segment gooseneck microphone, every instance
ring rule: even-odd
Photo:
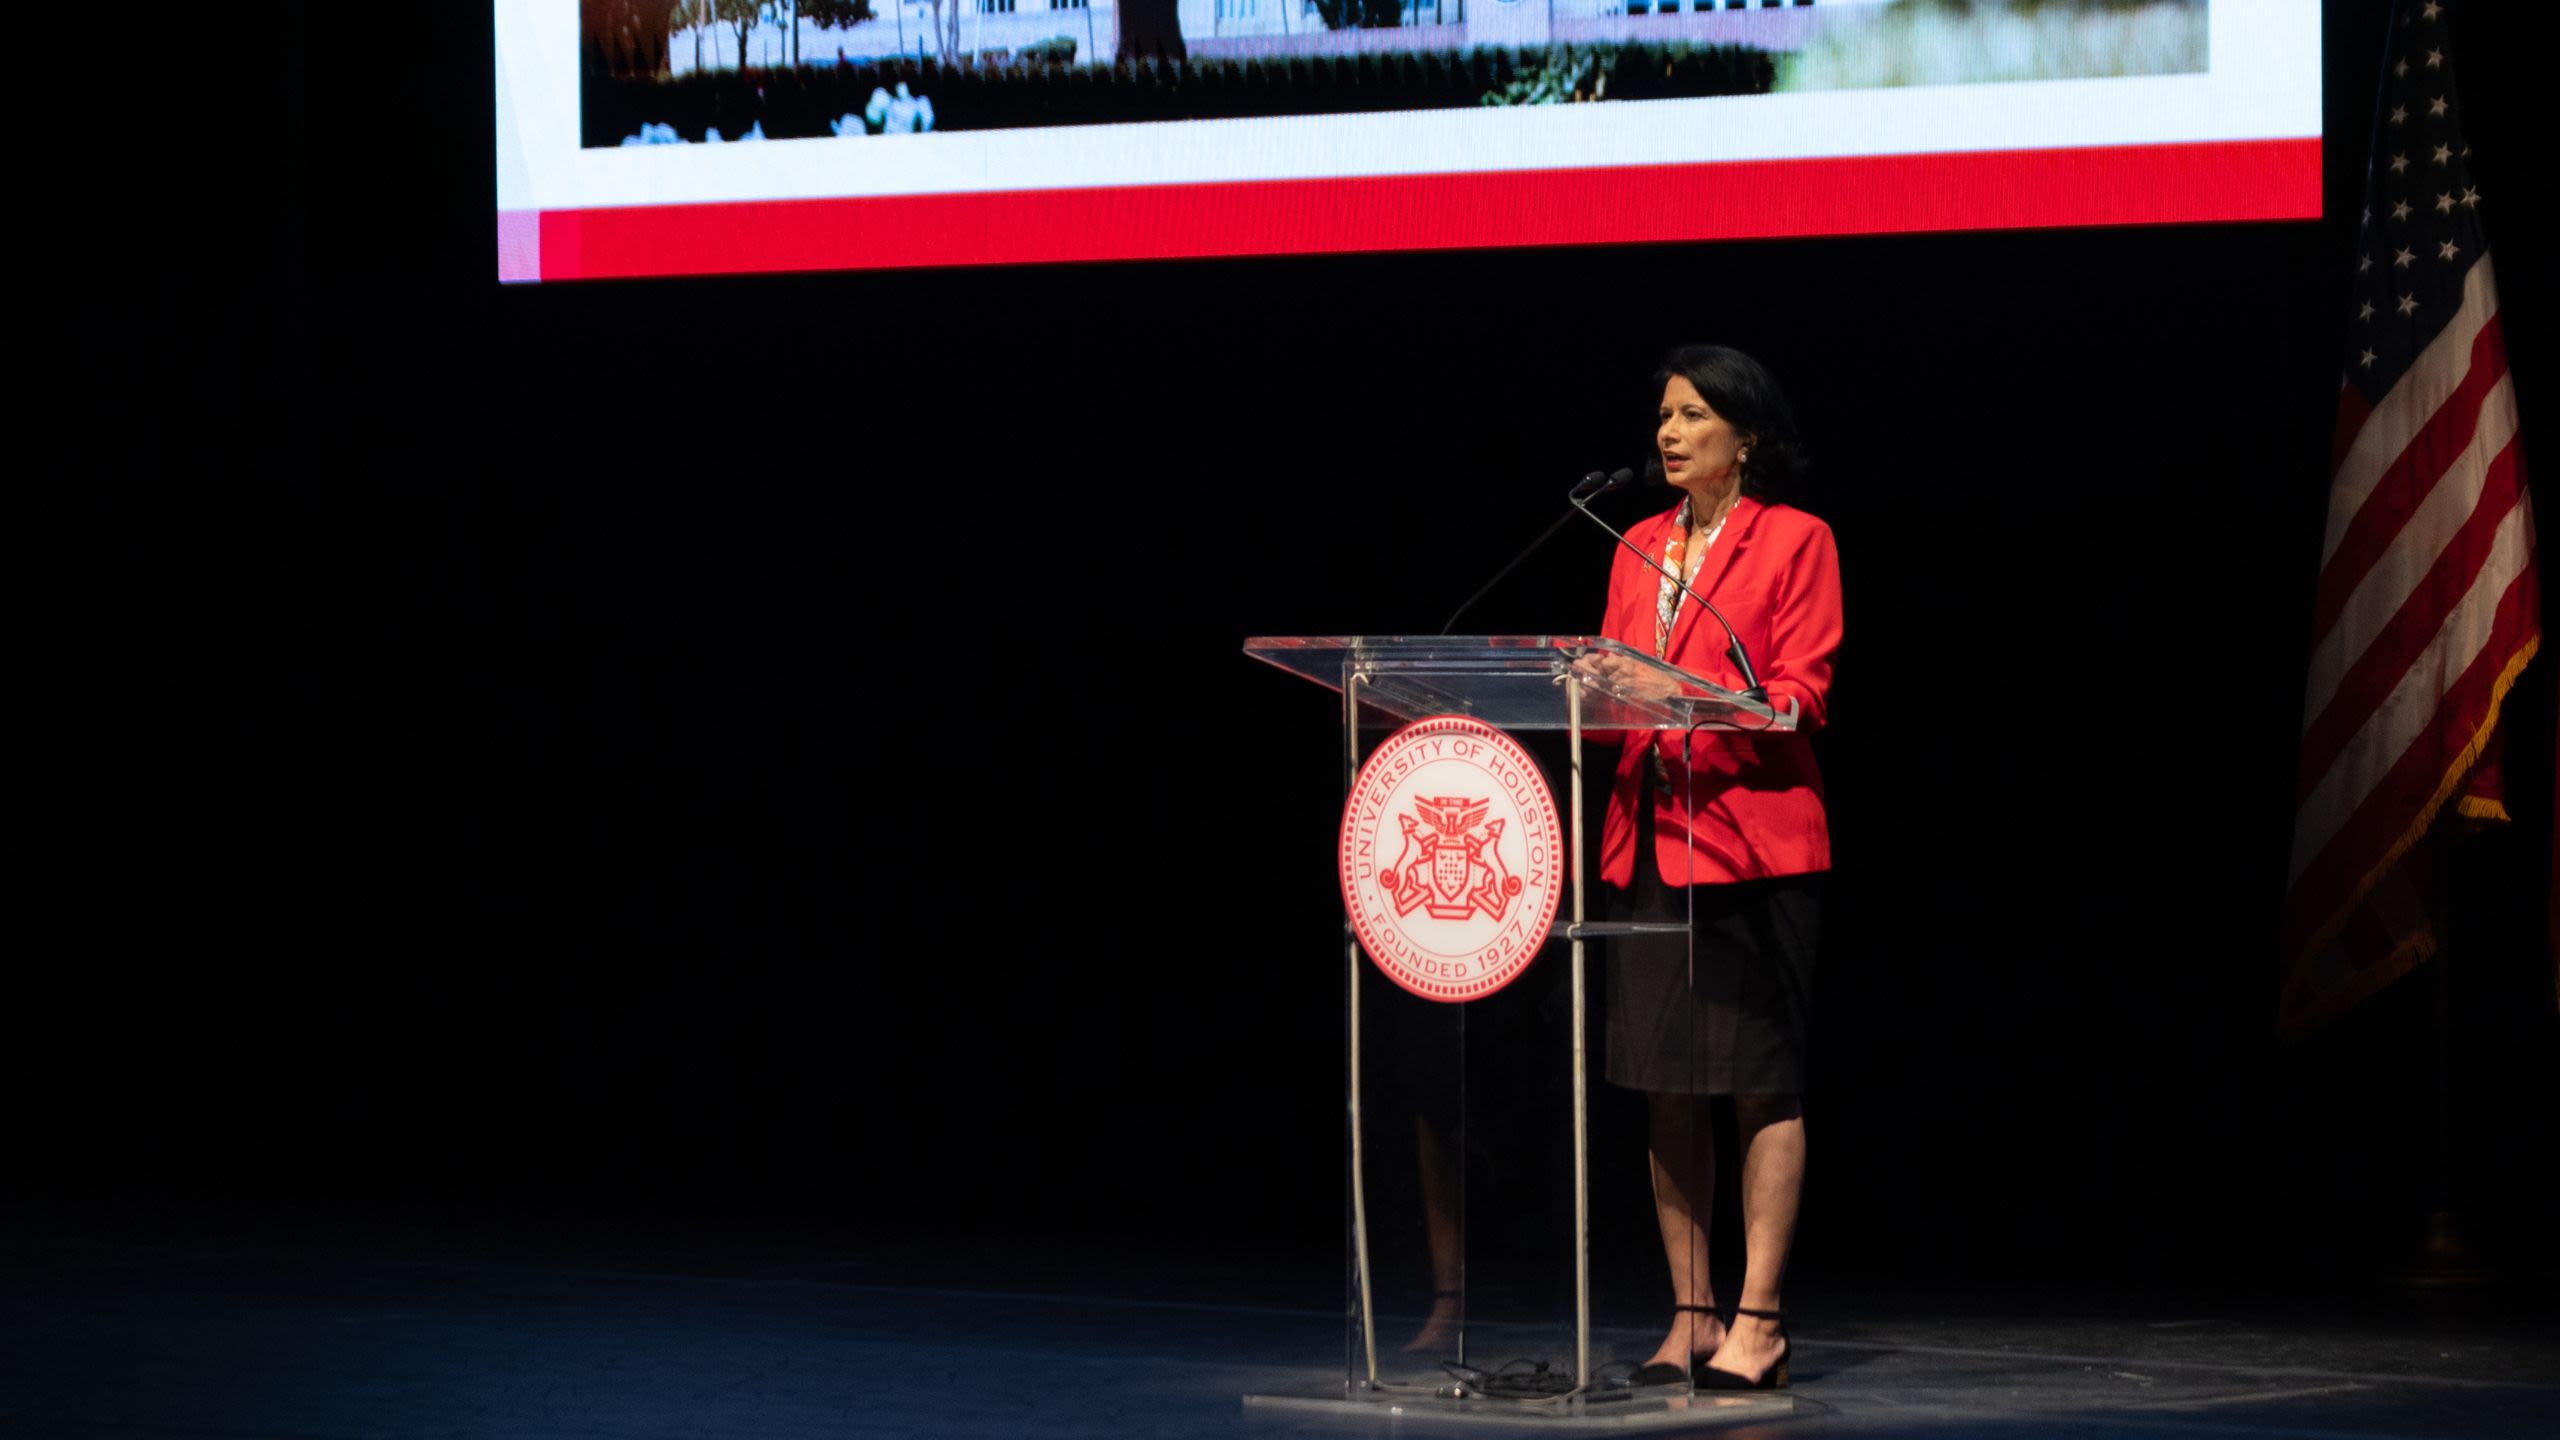
[[[1450,634],[1457,621],[1493,588],[1571,521],[1573,513],[1570,509],[1561,515],[1456,609],[1436,634],[1443,636]],[[1632,480],[1633,471],[1621,470],[1614,476],[1595,471],[1585,476],[1573,489],[1573,496],[1602,494]]]
[[[1737,634],[1719,611],[1682,580],[1590,510],[1589,501],[1634,482],[1634,471],[1623,469],[1605,477],[1594,473],[1573,489],[1568,498],[1575,509],[1605,530],[1646,565],[1672,582],[1684,596],[1695,601],[1719,622],[1729,639],[1727,654],[1744,680],[1742,694],[1765,705],[1770,702],[1765,687],[1760,683]]]
[[[1568,499],[1577,507],[1603,495],[1613,493],[1635,483],[1637,475],[1633,469],[1622,468],[1607,474],[1596,471],[1587,474],[1569,493]]]

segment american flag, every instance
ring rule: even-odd
[[[2540,642],[2533,529],[2492,266],[2460,124],[2449,42],[2453,7],[2442,0],[2394,4],[2362,218],[2305,704],[2279,1023],[2293,1033],[2315,1027],[2404,974],[2435,951],[2427,834],[2447,805],[2475,819],[2505,819],[2496,763],[2500,705]]]

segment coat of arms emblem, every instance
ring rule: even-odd
[[[1406,915],[1419,905],[1437,919],[1464,920],[1481,908],[1498,920],[1521,891],[1521,881],[1507,873],[1498,843],[1506,826],[1501,819],[1487,819],[1491,801],[1456,797],[1417,798],[1414,811],[1397,817],[1405,847],[1392,868],[1379,872],[1380,887],[1393,895],[1398,914]]]
[[[1461,1001],[1491,994],[1523,972],[1547,940],[1558,907],[1563,865],[1563,837],[1552,792],[1534,759],[1507,735],[1469,716],[1435,716],[1414,722],[1388,737],[1364,763],[1344,809],[1339,867],[1347,909],[1365,952],[1396,984],[1427,999]]]

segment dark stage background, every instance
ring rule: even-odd
[[[1275,1251],[1335,1263],[1340,1199],[1333,702],[1238,653],[1247,634],[1425,631],[1549,519],[1576,475],[1643,456],[1661,348],[1708,337],[1761,355],[1791,387],[1821,467],[1808,503],[1841,537],[1851,631],[1822,759],[1837,820],[1803,1273],[2150,1280],[2365,1272],[2396,1260],[2436,1186],[2430,971],[2300,1047],[2273,1037],[2274,964],[2310,599],[2381,5],[2330,7],[2328,223],[496,288],[486,15],[317,16],[226,101],[271,139],[234,166],[198,166],[205,205],[125,235],[153,282],[144,307],[100,301],[83,356],[117,379],[87,399],[109,542],[59,591],[62,676],[34,889],[61,919],[17,1048],[28,1204],[143,1224],[439,1217],[783,1223]],[[2542,660],[2514,702],[2515,829],[2469,844],[2455,920],[2455,1194],[2502,1266],[2547,1267],[2555,1026],[2547,944],[2553,664]],[[2527,52],[2511,15],[2471,6],[2459,58],[2525,413],[2539,416],[2551,232],[2525,211]],[[1490,598],[1471,629],[1573,631],[1595,624],[1608,542],[1573,530]]]

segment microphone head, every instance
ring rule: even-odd
[[[1635,482],[1637,472],[1627,468],[1621,468],[1608,474],[1597,470],[1587,473],[1573,489],[1572,496],[1577,503],[1588,501],[1623,488]]]
[[[1644,468],[1644,480],[1647,485],[1665,485],[1668,483],[1659,455],[1648,458]]]

